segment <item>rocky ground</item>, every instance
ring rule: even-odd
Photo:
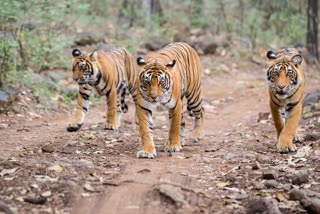
[[[169,154],[162,151],[168,130],[167,118],[168,112],[160,110],[154,114],[155,138],[158,155],[154,160],[138,159],[134,156],[140,146],[137,128],[134,122],[134,108],[130,99],[129,112],[123,115],[121,128],[116,132],[103,130],[105,99],[101,100],[98,105],[90,109],[87,115],[85,124],[79,132],[67,133],[66,128],[73,115],[73,111],[67,112],[49,110],[20,115],[0,115],[0,213],[173,213],[320,213],[320,105],[315,103],[305,108],[305,112],[299,128],[303,141],[297,144],[298,151],[290,154],[280,154],[275,152],[274,142],[276,133],[269,115],[267,87],[265,77],[265,65],[250,62],[236,61],[227,64],[222,58],[217,66],[210,65],[211,57],[202,57],[204,68],[203,88],[204,106],[206,110],[206,137],[198,143],[191,143],[189,134],[186,139],[187,145],[182,152]],[[320,75],[318,69],[310,67],[306,75],[306,93],[319,89]],[[192,130],[193,119],[186,116],[188,133]]]

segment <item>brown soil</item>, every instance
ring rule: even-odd
[[[187,146],[179,153],[166,153],[162,152],[168,129],[166,110],[154,113],[154,133],[158,156],[154,159],[137,159],[135,155],[140,146],[137,128],[134,122],[134,108],[130,100],[129,112],[123,115],[120,130],[116,132],[102,130],[106,106],[104,98],[96,107],[89,109],[84,125],[80,131],[73,133],[66,132],[67,125],[73,115],[69,113],[59,113],[50,111],[39,118],[30,120],[0,116],[1,121],[10,124],[9,128],[0,130],[0,213],[45,213],[93,213],[97,214],[101,213],[246,213],[250,209],[249,202],[258,198],[275,198],[277,208],[284,213],[300,213],[305,211],[298,201],[289,200],[289,193],[294,187],[320,192],[319,170],[320,154],[318,130],[320,121],[316,115],[304,118],[301,123],[300,133],[305,137],[311,133],[316,136],[314,141],[307,141],[297,144],[298,153],[285,154],[275,153],[275,131],[270,118],[257,123],[259,112],[269,112],[267,90],[264,66],[249,63],[244,65],[240,63],[228,72],[203,77],[203,95],[206,112],[206,137],[198,143],[191,143],[189,136],[193,125],[193,119],[187,116]],[[310,68],[306,75],[306,92],[314,90],[319,86],[320,76],[317,71]],[[276,186],[266,186],[266,181],[262,176],[264,170],[272,168],[278,173]],[[300,185],[292,185],[292,175],[309,169],[309,181]],[[312,148],[308,154],[298,152],[308,148]]]

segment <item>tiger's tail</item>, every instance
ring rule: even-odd
[[[126,87],[124,87],[121,92],[120,98],[121,108],[121,109],[123,113],[127,113],[128,111],[128,106],[125,102],[125,97],[127,93],[126,92]]]
[[[138,68],[136,64],[136,62],[132,54],[125,50],[126,57],[125,58],[125,66],[127,82],[127,88],[133,99],[136,103],[137,89],[136,84],[138,80]]]

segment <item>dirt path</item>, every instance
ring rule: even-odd
[[[134,110],[131,103],[129,112],[123,116],[123,123],[118,132],[103,131],[102,126],[105,106],[103,101],[96,107],[90,109],[83,128],[77,133],[66,133],[66,125],[71,116],[62,113],[23,122],[0,131],[0,200],[6,203],[8,208],[19,213],[130,213],[245,213],[250,209],[250,201],[260,198],[276,198],[275,206],[261,205],[263,210],[269,209],[275,211],[280,210],[284,213],[297,213],[304,212],[299,202],[289,200],[289,192],[295,187],[291,183],[292,177],[300,171],[311,170],[308,183],[299,186],[300,189],[309,189],[319,192],[319,171],[315,170],[319,161],[318,148],[302,157],[289,154],[276,154],[273,145],[275,132],[271,122],[267,119],[261,122],[257,122],[259,112],[268,112],[268,97],[263,71],[259,65],[250,65],[249,71],[240,68],[229,73],[222,73],[203,78],[203,94],[206,111],[206,124],[207,136],[199,143],[191,143],[187,135],[187,146],[179,153],[169,154],[161,151],[168,131],[167,112],[158,112],[154,114],[155,134],[154,132],[158,156],[154,160],[136,159],[135,154],[139,147],[139,138],[134,120]],[[276,185],[266,184],[267,180],[262,178],[263,171],[270,168],[276,170]],[[310,83],[306,91],[312,91],[320,82],[310,71]],[[305,120],[302,132],[305,135],[315,129],[307,129],[309,120]],[[189,133],[194,121],[187,116],[187,133]],[[312,147],[313,143],[305,142],[297,147],[306,148]],[[296,164],[288,169],[288,160]],[[304,165],[298,167],[298,162]],[[3,208],[0,204],[0,214]]]

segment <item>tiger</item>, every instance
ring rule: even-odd
[[[306,68],[306,64],[303,58],[297,49],[293,48],[282,48],[275,53],[272,51],[268,51],[266,55],[267,61],[269,66],[267,70],[267,74],[269,97],[269,104],[277,135],[276,150],[281,153],[295,152],[297,149],[294,143],[300,140],[297,131],[299,123],[301,119],[302,111],[302,105],[304,97],[304,72]]]
[[[204,109],[202,105],[201,88],[201,71],[200,58],[194,49],[186,43],[178,42],[176,43],[171,43],[156,52],[149,52],[143,57],[137,57],[138,71],[138,80],[136,84],[135,103],[136,101],[136,119],[138,123],[142,146],[142,149],[136,153],[137,158],[155,158],[157,155],[153,138],[153,127],[152,112],[156,106],[161,105],[167,108],[169,112],[169,121],[170,125],[168,137],[166,141],[164,151],[167,152],[180,152],[184,145],[185,131],[185,121],[183,115],[183,108],[182,101],[185,96],[187,100],[187,109],[190,115],[195,117],[194,128],[192,135],[192,141],[197,142],[205,135],[204,130]]]
[[[79,87],[77,98],[77,104],[75,118],[75,123],[68,124],[67,131],[72,132],[78,131],[81,127],[83,125],[86,113],[89,107],[89,99],[93,89],[101,96],[106,96],[107,102],[107,106],[106,119],[104,127],[105,130],[116,130],[120,127],[121,112],[125,113],[128,111],[128,107],[124,100],[128,90],[132,90],[133,86],[132,81],[134,81],[132,78],[137,75],[137,66],[134,58],[126,49],[120,48],[105,52],[96,50],[89,54],[82,54],[77,48],[72,51],[73,60],[72,68],[73,74],[73,79],[78,83]]]

